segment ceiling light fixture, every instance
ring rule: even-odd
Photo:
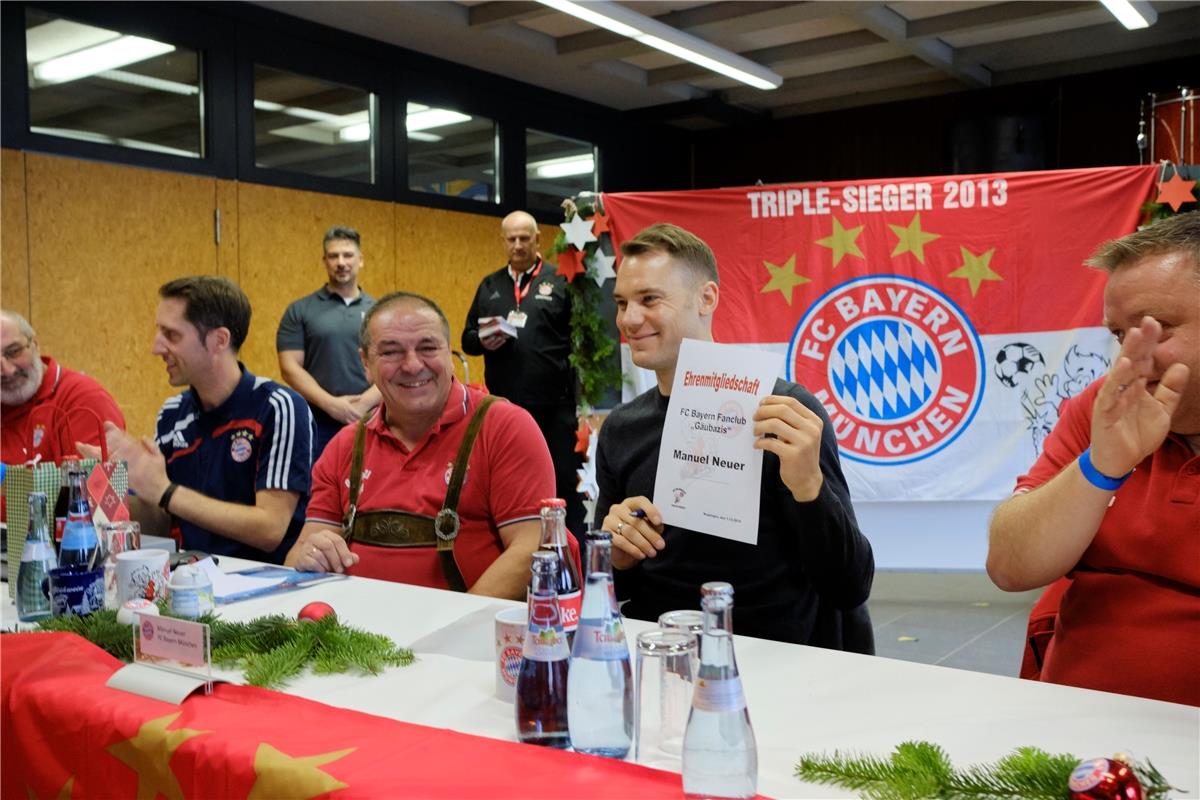
[[[594,160],[592,154],[582,156],[571,156],[530,163],[528,167],[528,171],[533,171],[538,178],[557,178],[590,173],[594,172]]]
[[[1145,0],[1101,0],[1102,3],[1124,27],[1131,30],[1147,28],[1157,22],[1157,13],[1150,3]]]
[[[338,140],[344,142],[358,142],[370,140],[370,125],[369,121],[340,128],[338,132]]]
[[[176,46],[141,37],[131,36],[123,36],[101,44],[48,60],[33,68],[34,78],[45,84],[62,83],[72,81],[131,64],[174,51]]]
[[[767,90],[778,88],[783,82],[782,76],[770,69],[698,37],[684,32],[609,0],[594,0],[585,3],[574,0],[537,0],[544,5],[620,35],[634,39],[648,46],[760,89]]]
[[[472,120],[471,116],[446,109],[436,108],[429,108],[421,111],[411,112],[406,115],[406,127],[408,131],[418,131],[447,126]]]

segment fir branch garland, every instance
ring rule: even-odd
[[[416,660],[411,649],[397,647],[389,637],[344,625],[331,615],[317,621],[301,621],[282,615],[265,616],[246,622],[231,622],[209,612],[197,620],[210,625],[210,642],[213,664],[243,669],[247,684],[269,688],[281,688],[311,665],[315,674],[339,674],[354,670],[376,676],[389,666],[408,666]],[[69,615],[44,620],[38,623],[39,630],[76,633],[126,663],[133,660],[132,634],[129,625],[118,622],[115,610],[101,610],[86,616]],[[164,605],[159,604],[162,616],[173,616]]]
[[[1071,754],[1051,754],[1035,747],[1020,747],[993,764],[976,765],[956,771],[942,747],[928,742],[911,741],[899,744],[888,759],[867,755],[845,754],[835,750],[832,755],[806,754],[800,758],[795,771],[796,777],[809,782],[831,784],[860,793],[869,800],[1068,800],[1068,779],[1080,760]],[[1144,763],[1120,757],[1134,772],[1144,791],[1146,800],[1165,800],[1171,791],[1177,791],[1147,758]]]

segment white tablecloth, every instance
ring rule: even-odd
[[[841,750],[885,755],[901,742],[918,739],[940,743],[958,766],[996,760],[1022,744],[1090,759],[1123,751],[1150,760],[1191,798],[1200,795],[1200,708],[946,668],[737,637],[736,652],[759,748],[759,792],[779,798],[839,798],[856,796],[828,786],[803,784],[792,773],[802,752]],[[406,721],[515,741],[513,707],[494,698],[493,612],[516,603],[384,582],[354,578],[220,607],[220,612],[229,619],[246,620],[273,612],[294,616],[304,605],[317,599],[332,604],[342,622],[386,635],[417,652],[417,663],[376,677],[303,675],[286,689],[290,693],[324,703]],[[629,641],[651,623],[627,619]],[[250,562],[221,559],[226,570],[250,566]],[[16,618],[10,601],[2,613],[7,628]],[[1164,658],[1170,654],[1147,654],[1147,658]]]

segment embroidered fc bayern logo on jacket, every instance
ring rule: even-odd
[[[982,400],[984,381],[982,349],[978,335],[959,307],[935,288],[908,277],[879,275],[852,279],[829,290],[808,309],[792,334],[787,361],[788,379],[802,384],[816,396],[830,416],[842,456],[860,462],[879,465],[906,464],[929,457],[949,445],[970,424]]]

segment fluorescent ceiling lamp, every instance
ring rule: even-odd
[[[338,140],[345,142],[358,142],[370,140],[370,122],[364,122],[340,128],[338,132]]]
[[[406,117],[406,127],[408,131],[420,131],[469,121],[473,118],[468,115],[446,109],[430,108],[424,110],[408,113]]]
[[[88,48],[120,37],[121,33],[63,19],[55,19],[26,30],[26,57],[28,65],[35,66],[51,59]]]
[[[1123,26],[1130,30],[1146,28],[1154,24],[1157,20],[1157,13],[1150,3],[1145,0],[1101,0],[1104,6],[1120,21]]]
[[[539,0],[542,4],[600,27],[636,40],[648,46],[760,89],[768,90],[778,88],[783,82],[782,76],[772,70],[698,37],[679,30],[609,0],[593,0],[589,2],[577,2],[573,0]]]
[[[199,87],[174,81],[118,70],[110,70],[97,73],[97,77],[116,82],[184,96],[194,96],[199,94]]]
[[[122,137],[115,137],[96,132],[81,130],[50,127],[30,126],[30,132],[105,144],[112,144],[132,148],[191,158],[200,158],[199,154],[195,152],[130,138]]]
[[[47,84],[68,82],[149,59],[175,50],[176,46],[141,37],[131,36],[123,36],[107,42],[46,61],[36,66],[33,71],[35,79]]]
[[[583,156],[571,156],[531,163],[527,166],[540,178],[555,178],[594,173],[594,160],[591,154]]]
[[[327,144],[369,141],[371,133],[369,112],[365,110],[344,115],[337,115],[296,106],[289,106],[273,101],[256,99],[253,104],[257,110],[278,113],[312,121],[308,124],[288,126],[271,130],[272,134],[318,143]],[[408,138],[420,141],[433,142],[441,141],[444,137],[424,131],[427,129],[441,127],[471,120],[471,116],[444,109],[408,104],[407,127]]]

